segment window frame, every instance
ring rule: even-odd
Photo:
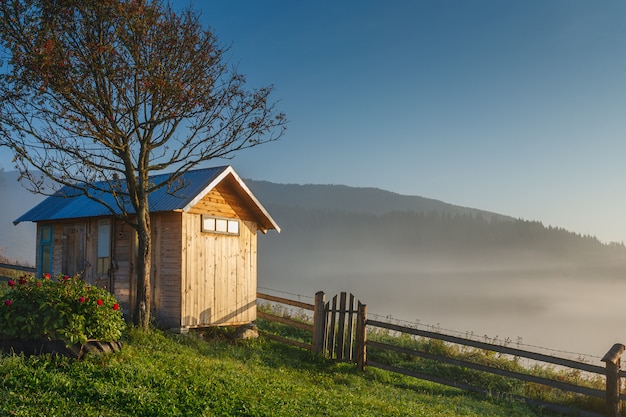
[[[214,216],[203,214],[201,217],[201,232],[204,233],[217,234],[231,236],[240,236],[241,222],[239,219]]]
[[[37,251],[39,261],[38,264],[37,273],[39,277],[46,273],[52,275],[53,259],[53,240],[54,228],[52,224],[48,224],[39,226],[39,236]],[[44,252],[48,258],[47,263],[44,268]],[[44,232],[47,232],[48,239],[44,239]]]

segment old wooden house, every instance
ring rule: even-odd
[[[257,231],[264,233],[271,229],[281,230],[231,166],[189,171],[176,182],[154,191],[149,197],[152,232],[152,262],[151,273],[153,312],[158,327],[182,330],[199,327],[248,324],[256,319],[257,264]],[[108,288],[121,303],[127,313],[134,311],[135,297],[135,280],[133,268],[137,244],[134,230],[104,207],[83,195],[72,195],[72,190],[66,187],[53,196],[49,197],[13,222],[33,221],[37,223],[37,266],[39,274],[80,274],[89,283]],[[156,184],[169,180],[169,174],[163,174],[150,178]]]

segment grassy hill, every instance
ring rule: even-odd
[[[458,390],[371,369],[363,374],[351,365],[326,361],[312,356],[306,351],[263,340],[256,340],[234,344],[220,336],[207,342],[195,336],[178,336],[155,333],[144,335],[131,332],[126,341],[126,346],[120,353],[74,361],[65,358],[5,356],[0,357],[0,414],[22,416],[322,416],[542,416],[541,412],[512,401],[491,399],[471,395]]]

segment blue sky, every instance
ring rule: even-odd
[[[327,183],[380,188],[404,194],[419,195],[460,205],[484,209],[596,236],[604,241],[626,241],[626,2],[619,0],[594,1],[564,0],[379,0],[337,1],[250,0],[174,1],[175,8],[190,4],[202,10],[203,21],[213,29],[223,44],[231,44],[230,58],[253,87],[274,84],[279,106],[291,122],[282,140],[245,151],[229,162],[244,177],[287,183]]]

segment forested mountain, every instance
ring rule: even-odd
[[[467,214],[474,215],[480,215],[488,219],[513,220],[509,217],[481,210],[453,205],[437,200],[416,196],[403,195],[375,188],[360,188],[341,185],[318,185],[278,184],[265,181],[256,181],[247,179],[246,183],[250,188],[264,203],[288,207],[296,207],[336,211],[344,211],[350,213],[368,213],[380,215],[392,212],[406,212],[404,211],[427,213],[435,212],[444,214],[457,215]]]
[[[392,251],[398,254],[438,254],[442,256],[474,257],[478,255],[495,257],[507,253],[534,253],[548,259],[619,258],[626,256],[626,248],[621,244],[604,244],[594,237],[581,235],[561,228],[545,227],[540,221],[527,221],[481,210],[457,206],[421,197],[405,196],[374,188],[357,188],[333,185],[283,185],[260,181],[246,180],[247,185],[265,206],[284,231],[268,240],[275,241],[286,241],[285,246],[290,247],[297,241],[298,245],[315,246],[337,244],[345,248],[366,247],[382,251]]]
[[[310,292],[315,286],[378,280],[410,281],[428,274],[459,274],[468,276],[539,277],[550,274],[588,279],[599,276],[621,278],[626,271],[626,248],[621,244],[604,244],[594,237],[581,235],[560,228],[546,227],[539,221],[527,221],[485,211],[451,205],[436,200],[400,195],[377,189],[316,185],[284,185],[247,180],[247,184],[281,227],[282,232],[259,237],[259,275],[267,285],[279,287],[289,284]]]

